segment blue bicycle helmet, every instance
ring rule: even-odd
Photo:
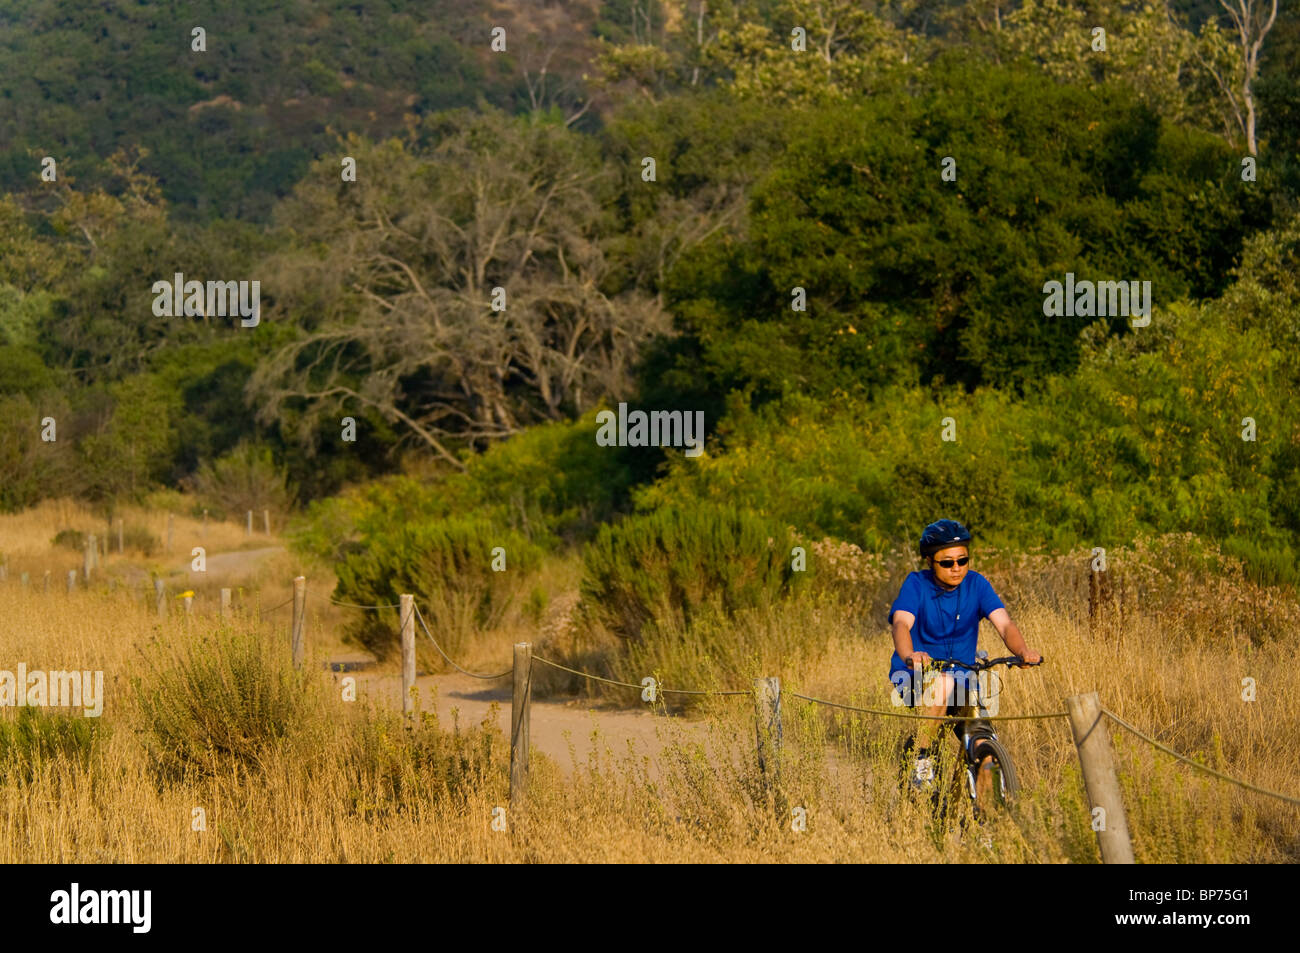
[[[927,526],[923,532],[919,545],[920,556],[927,558],[936,552],[953,545],[969,544],[973,537],[962,524],[950,519],[941,519]]]

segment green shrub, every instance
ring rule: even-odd
[[[84,766],[88,763],[94,747],[103,732],[98,718],[50,713],[38,708],[23,707],[14,718],[0,718],[0,770],[9,773],[16,772],[30,782],[36,769],[43,760],[62,758],[74,760]]]
[[[339,561],[356,548],[357,541],[397,533],[407,523],[432,522],[451,516],[461,501],[457,496],[457,483],[448,477],[430,482],[405,475],[381,478],[333,497],[311,502],[301,516],[292,520],[287,536],[296,550],[329,561]]]
[[[1300,585],[1300,573],[1294,551],[1289,548],[1261,545],[1258,541],[1234,536],[1223,541],[1221,547],[1223,551],[1242,560],[1246,578],[1261,585]]]
[[[527,574],[541,564],[542,550],[521,533],[474,515],[400,526],[370,536],[352,546],[337,565],[338,586],[334,595],[341,601],[370,605],[395,605],[401,593],[413,593],[422,616],[443,647],[454,655],[472,631],[496,627],[524,588]],[[382,660],[396,647],[400,622],[396,608],[365,614],[348,633]],[[504,550],[504,571],[493,571],[496,548]]]
[[[369,820],[406,812],[416,805],[426,805],[443,800],[462,805],[467,794],[503,776],[505,743],[493,720],[464,732],[441,731],[436,714],[422,711],[414,726],[407,726],[399,712],[369,707],[350,729],[346,751],[347,761],[359,784],[349,792],[351,810]]]
[[[499,526],[514,529],[547,550],[588,537],[624,503],[633,478],[620,451],[595,444],[595,411],[574,422],[545,424],[527,430],[470,459],[464,472],[436,474],[431,480],[407,475],[385,477],[326,499],[311,502],[301,516],[293,521],[287,535],[296,550],[330,561],[341,560],[351,542],[397,532],[403,523],[418,521],[438,521],[468,511]]]
[[[581,590],[585,614],[621,637],[639,639],[648,624],[670,624],[686,631],[701,614],[733,615],[743,609],[766,608],[801,584],[807,574],[791,571],[791,550],[795,541],[787,528],[734,507],[704,504],[693,507],[668,507],[628,518],[616,525],[603,527],[585,550]]]
[[[528,429],[471,460],[463,480],[467,501],[475,505],[497,507],[507,523],[543,545],[589,538],[603,522],[612,518],[624,500],[634,477],[621,450],[597,445],[595,410],[576,421],[546,424]]]
[[[58,532],[52,541],[52,546],[60,546],[75,551],[81,551],[85,549],[87,535],[79,530],[71,529],[65,529]]]
[[[890,386],[872,400],[791,398],[755,410],[733,399],[709,453],[697,460],[669,459],[666,476],[634,493],[639,509],[726,501],[814,535],[851,541],[876,554],[914,543],[924,525],[942,516],[966,523],[979,543],[1028,550],[1043,544],[1062,552],[1080,545],[1114,547],[1146,533],[1192,532],[1215,540],[1247,536],[1276,556],[1249,558],[1261,578],[1288,579],[1284,552],[1300,517],[1295,473],[1300,447],[1293,433],[1286,354],[1244,306],[1226,299],[1202,305],[1175,302],[1159,310],[1159,321],[1128,334],[1112,334],[1101,321],[1081,335],[1081,363],[1072,376],[1045,376],[1020,399],[984,387],[975,391]],[[1254,439],[1242,439],[1247,415],[1258,429]]]
[[[17,512],[34,505],[43,499],[82,493],[86,488],[85,474],[76,453],[74,442],[68,439],[68,422],[74,414],[68,402],[57,390],[48,390],[34,399],[22,394],[0,394],[0,512]],[[58,440],[48,443],[42,440],[43,420],[47,416],[54,417],[59,425]]]
[[[136,524],[124,525],[123,532],[123,544],[125,548],[138,551],[148,558],[152,556],[161,549],[161,539],[143,526]]]
[[[165,667],[153,671],[150,679],[133,678],[133,686],[145,727],[145,743],[155,775],[165,782],[212,775],[233,766],[245,770],[255,770],[272,747],[281,743],[300,726],[310,705],[305,674],[294,670],[286,647],[279,639],[273,644],[259,634],[222,629],[177,646]]]
[[[187,482],[217,519],[243,516],[248,510],[260,511],[267,508],[277,512],[285,512],[293,502],[295,494],[288,484],[286,471],[275,464],[270,449],[244,442],[215,461],[203,463]]]

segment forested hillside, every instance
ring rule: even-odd
[[[1009,545],[1125,540],[1142,531],[1196,531],[1220,540],[1270,579],[1294,580],[1300,497],[1299,373],[1300,7],[1256,3],[1245,46],[1223,8],[1209,3],[856,3],[849,0],[664,0],[480,5],[389,3],[213,3],[199,19],[170,3],[0,3],[0,503],[9,510],[68,493],[105,505],[186,486],[229,513],[257,502],[301,506],[380,475],[419,471],[432,497],[474,500],[488,517],[544,546],[570,546],[616,516],[689,500],[731,498],[756,516],[877,547],[908,538],[929,513],[945,510]],[[595,448],[593,413],[619,403],[705,414],[709,452],[697,461],[671,449]],[[1077,279],[1151,283],[1151,322],[1091,309],[1045,315],[1044,284]],[[156,283],[258,281],[261,318],[251,327],[224,313],[160,313]],[[362,536],[356,502],[317,505],[342,535]],[[938,439],[950,416],[958,438]]]

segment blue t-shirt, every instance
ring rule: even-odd
[[[975,663],[979,622],[1003,605],[990,583],[978,572],[970,570],[955,589],[946,590],[935,580],[931,570],[911,572],[901,586],[899,594],[891,606],[888,621],[892,625],[895,612],[902,610],[911,613],[915,618],[911,631],[913,651],[926,651],[932,658],[953,658],[968,664]],[[890,672],[910,671],[895,651],[891,657]]]

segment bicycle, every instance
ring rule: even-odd
[[[1018,781],[1012,757],[999,739],[991,722],[984,720],[991,715],[986,707],[976,680],[969,679],[965,688],[958,686],[957,693],[964,696],[964,704],[949,704],[946,715],[964,718],[950,723],[961,744],[967,783],[967,792],[971,800],[974,817],[981,818],[978,777],[985,761],[989,761],[993,802],[997,809],[1003,809],[1018,791]],[[1032,667],[1043,662],[1025,663],[1021,657],[1015,655],[989,660],[986,651],[980,650],[974,666],[955,659],[931,659],[931,665],[923,668],[922,679],[926,668],[935,673],[961,668],[977,674],[1005,664],[1009,667]],[[935,804],[942,810],[946,805],[946,800]]]

